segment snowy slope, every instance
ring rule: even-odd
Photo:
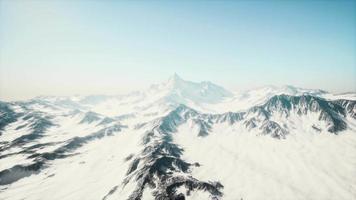
[[[356,195],[356,170],[355,166],[356,154],[356,136],[354,130],[337,136],[323,133],[317,135],[313,132],[292,132],[286,140],[279,141],[269,137],[258,137],[248,134],[237,127],[230,127],[224,124],[214,126],[210,135],[204,138],[192,137],[196,132],[192,131],[191,127],[188,123],[181,126],[175,135],[174,139],[185,151],[183,159],[189,162],[198,162],[201,166],[192,170],[192,176],[202,180],[219,180],[224,186],[224,199],[249,199],[253,200],[268,199],[328,199],[332,200],[339,199],[354,199]],[[207,199],[203,196],[191,199]]]
[[[142,115],[158,115],[166,113],[173,108],[180,104],[184,104],[190,107],[203,112],[218,113],[224,113],[224,112],[245,110],[253,106],[262,104],[275,95],[279,95],[283,94],[295,96],[308,95],[325,98],[331,100],[343,99],[352,100],[356,100],[356,93],[333,94],[326,91],[315,89],[308,89],[300,88],[288,85],[282,86],[266,86],[243,91],[231,92],[223,88],[208,81],[198,83],[185,80],[175,74],[163,82],[158,84],[154,84],[143,90],[130,93],[126,95],[118,95],[114,96],[100,95],[65,97],[39,97],[32,101],[42,102],[42,104],[56,105],[62,107],[83,110],[90,110],[110,117],[132,115],[139,113]]]
[[[147,89],[125,95],[115,96],[98,95],[65,97],[38,97],[27,101],[15,102],[0,102],[0,199],[146,199],[352,199],[356,197],[356,105],[355,94],[332,94],[324,91],[304,89],[291,86],[274,87],[269,86],[241,92],[233,93],[210,82],[197,83],[184,80],[175,74],[164,83],[152,85]]]

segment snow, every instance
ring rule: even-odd
[[[0,195],[3,200],[12,199],[45,200],[50,199],[54,200],[73,199],[100,199],[108,193],[110,189],[117,185],[121,185],[121,183],[128,167],[128,162],[124,161],[126,156],[139,150],[139,140],[141,135],[131,130],[128,130],[115,135],[91,142],[80,150],[80,155],[75,156],[64,159],[60,159],[50,163],[50,167],[37,175],[33,175],[22,179],[6,187],[0,186]]]
[[[100,95],[84,96],[62,97],[39,97],[36,99],[56,104],[58,107],[64,103],[82,106],[78,110],[90,110],[108,116],[112,117],[131,114],[148,115],[154,113],[161,116],[177,104],[184,104],[201,112],[218,113],[222,113],[230,111],[238,111],[245,110],[253,106],[261,105],[274,95],[284,94],[293,96],[307,94],[332,100],[341,99],[356,100],[356,93],[333,94],[322,90],[314,89],[306,89],[288,85],[276,86],[265,86],[242,91],[231,92],[219,86],[207,81],[200,82],[200,83],[185,80],[175,74],[167,80],[161,83],[151,85],[146,89],[130,93],[126,95],[120,95],[108,96]],[[42,105],[39,109],[48,111],[51,108],[47,108]],[[53,113],[57,112],[52,110]]]
[[[25,148],[35,144],[54,143],[35,150],[37,154],[51,152],[66,144],[74,138],[87,136],[115,124],[122,125],[123,129],[112,135],[89,141],[74,151],[72,156],[48,161],[45,168],[36,174],[21,179],[9,185],[0,185],[0,196],[1,200],[93,199],[127,199],[136,187],[134,180],[124,186],[123,181],[130,163],[126,158],[130,155],[139,156],[143,147],[142,140],[144,134],[159,124],[161,117],[165,116],[180,104],[184,104],[203,113],[223,113],[229,111],[242,111],[265,102],[273,96],[281,94],[294,95],[307,94],[332,100],[341,99],[356,100],[355,93],[334,94],[319,90],[304,89],[291,86],[268,86],[245,91],[231,92],[210,82],[202,82],[198,83],[184,80],[177,75],[175,75],[163,83],[152,85],[148,89],[124,95],[110,96],[100,95],[65,97],[39,97],[25,102],[28,109],[53,122],[56,125],[47,128],[40,138],[22,145],[0,151],[0,156],[12,153],[16,154],[0,158],[0,172],[16,165],[23,165],[33,163],[34,159],[28,158],[29,154],[19,153]],[[190,175],[202,181],[220,181],[224,186],[222,199],[252,200],[267,199],[356,199],[356,120],[348,116],[346,120],[349,128],[337,135],[326,132],[327,122],[319,120],[319,113],[313,112],[301,116],[291,111],[289,118],[272,112],[270,119],[290,128],[286,139],[277,139],[263,135],[257,130],[248,130],[240,123],[230,124],[226,122],[214,124],[206,137],[198,137],[199,128],[192,119],[179,126],[177,132],[173,134],[173,141],[184,149],[182,159],[190,163],[200,162],[200,167],[193,167]],[[31,133],[32,129],[29,125],[23,128],[16,130],[21,125],[29,124],[29,122],[20,117],[16,122],[9,124],[0,134],[0,145],[8,143],[21,136]],[[201,191],[194,191],[185,199],[209,199],[209,193]],[[100,119],[89,123],[81,123],[87,112],[95,112]],[[153,199],[152,188],[146,186],[142,199]],[[17,112],[29,112],[14,102],[12,108]],[[99,124],[106,117],[111,117],[114,121],[108,124]],[[320,127],[321,132],[316,131],[312,126]],[[181,187],[177,190],[183,193],[187,190]],[[161,133],[157,132],[153,132],[159,139]],[[257,113],[251,113],[251,117]]]
[[[185,151],[183,158],[189,162],[199,162],[201,166],[193,169],[192,175],[203,180],[217,180],[224,184],[224,199],[294,199],[352,199],[356,197],[356,133],[352,131],[345,132],[337,136],[326,133],[315,134],[294,132],[284,140],[278,140],[265,136],[259,136],[245,132],[237,126],[231,127],[226,124],[215,125],[211,134],[206,137],[196,137],[197,133],[188,123],[180,126],[178,132],[174,134],[174,139]]]

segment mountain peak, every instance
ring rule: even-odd
[[[173,82],[184,81],[177,73],[174,73],[168,80],[169,82]]]
[[[207,81],[199,82],[194,82],[182,79],[177,73],[174,73],[167,81],[160,84],[153,85],[150,87],[149,94],[160,94],[160,97],[164,97],[172,102],[179,103],[192,103],[196,104],[203,103],[216,103],[222,100],[227,97],[231,97],[233,94],[222,87],[215,84]]]
[[[181,79],[181,77],[175,72],[172,76],[174,79]]]

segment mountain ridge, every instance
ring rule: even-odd
[[[148,91],[127,96],[97,96],[65,98],[39,98],[21,102],[0,102],[0,196],[4,196],[8,199],[19,199],[26,198],[15,192],[20,188],[31,188],[36,191],[40,184],[47,184],[48,194],[58,191],[62,195],[47,197],[57,199],[67,193],[71,188],[57,189],[68,174],[78,178],[70,180],[79,185],[85,184],[92,192],[98,187],[90,184],[101,180],[103,168],[111,175],[105,179],[101,192],[92,194],[99,199],[126,199],[130,200],[149,199],[165,200],[172,199],[187,199],[199,196],[203,199],[239,199],[247,195],[239,193],[236,197],[230,189],[232,182],[224,177],[234,176],[235,171],[230,171],[231,175],[213,176],[223,172],[217,171],[205,176],[201,175],[202,171],[210,167],[215,170],[214,165],[224,168],[239,159],[246,152],[257,152],[249,146],[261,143],[262,149],[269,152],[268,148],[272,148],[271,153],[276,154],[275,145],[282,148],[284,144],[292,143],[287,152],[300,145],[318,152],[313,145],[318,141],[328,140],[334,149],[341,148],[347,154],[356,132],[356,99],[328,98],[331,94],[323,91],[299,89],[289,86],[281,90],[277,88],[264,88],[238,95],[227,92],[221,87],[209,82],[196,83],[183,80],[176,76],[161,84],[152,87]],[[233,157],[225,163],[216,163],[202,158],[201,152],[205,157],[213,156],[217,160],[222,156]],[[258,166],[247,159],[245,163],[238,163],[237,167],[248,164],[248,169]],[[221,105],[227,109],[220,112],[208,108]],[[43,198],[44,193],[32,193],[31,199]],[[288,154],[275,158],[289,163]],[[87,190],[82,188],[77,190],[82,197],[88,194]],[[343,146],[337,146],[339,141],[347,140],[349,136],[351,140]],[[249,105],[242,107],[230,101],[240,101]],[[353,166],[345,159],[339,161],[346,166]],[[212,102],[209,95],[218,96]],[[199,146],[209,153],[202,152],[195,145]],[[351,173],[349,168],[344,168],[345,173]],[[313,161],[295,161],[301,164]],[[352,180],[347,179],[347,185],[352,184]],[[289,187],[279,183],[277,187]],[[234,141],[243,147],[235,146]],[[70,172],[71,167],[78,171]],[[329,159],[329,154],[322,155]]]

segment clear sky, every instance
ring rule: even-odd
[[[163,81],[175,72],[185,79],[196,81],[209,80],[233,90],[245,89],[268,84],[276,85],[287,84],[309,88],[318,88],[336,92],[356,91],[356,1],[321,1],[204,1],[104,1],[94,0],[32,1],[0,0],[0,100],[24,99],[39,95],[108,94],[118,94],[145,87],[149,84]]]

